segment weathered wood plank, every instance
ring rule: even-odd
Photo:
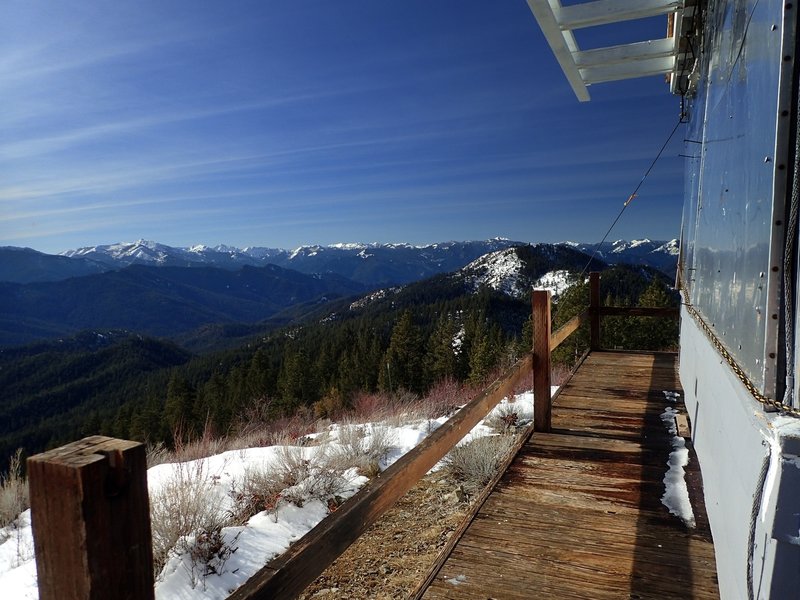
[[[535,433],[517,455],[479,511],[425,593],[424,598],[653,598],[718,598],[714,550],[709,529],[702,527],[690,529],[667,511],[660,501],[670,448],[669,435],[659,415],[671,404],[662,392],[679,390],[675,355],[662,353],[639,353],[597,352],[590,354],[573,378],[562,390],[554,406],[552,433]],[[696,514],[702,516],[702,503],[693,506]]]

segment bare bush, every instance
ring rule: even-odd
[[[487,420],[486,424],[500,433],[514,433],[521,424],[521,420],[518,407],[512,402],[507,402],[500,405],[495,409]]]
[[[22,474],[22,450],[20,447],[10,459],[8,471],[5,475],[0,476],[0,529],[11,527],[16,529],[19,524],[19,515],[29,507],[29,498],[27,481]],[[0,532],[0,544],[4,541]]]
[[[324,502],[341,494],[347,486],[347,482],[342,475],[342,471],[326,451],[318,451],[308,455],[308,459],[302,448],[294,446],[279,446],[273,468],[282,488],[281,499],[299,506],[312,499],[317,499]]]
[[[389,427],[377,424],[367,425],[348,424],[340,426],[337,431],[338,435],[338,443],[334,450],[329,454],[330,463],[335,469],[343,471],[352,467],[357,468],[364,475],[380,473],[380,461],[385,458],[396,441],[393,433]]]
[[[281,493],[285,487],[274,473],[263,467],[246,469],[243,479],[239,482],[234,482],[229,493],[231,497],[233,506],[231,513],[232,520],[238,524],[244,524],[253,516],[261,512],[276,513],[281,499]]]
[[[151,468],[158,465],[176,461],[175,460],[174,455],[166,446],[163,442],[158,442],[154,444],[148,444],[146,448],[146,457],[147,467]]]
[[[214,492],[216,478],[209,472],[207,461],[199,460],[189,463],[174,463],[171,477],[165,481],[158,491],[150,496],[151,523],[155,574],[159,574],[172,554],[179,555],[191,551],[195,534],[216,531],[229,524],[230,521],[222,506],[222,495]]]
[[[371,422],[380,421],[397,412],[397,402],[394,397],[383,393],[359,392],[352,398],[352,415],[358,422]]]
[[[499,468],[500,464],[509,452],[514,442],[514,436],[506,434],[501,435],[482,437],[465,444],[457,446],[451,450],[445,458],[445,468],[449,475],[461,483],[465,491],[472,496],[488,484]]]
[[[221,453],[228,449],[228,442],[226,437],[222,436],[217,436],[209,421],[207,420],[202,433],[199,437],[191,438],[183,435],[179,428],[173,434],[174,443],[173,460],[180,462],[192,461],[216,455]]]
[[[432,419],[444,416],[449,416],[455,412],[458,407],[467,403],[475,396],[476,392],[473,388],[462,385],[455,379],[450,376],[439,381],[433,385],[427,394],[420,402],[421,411],[425,418]]]

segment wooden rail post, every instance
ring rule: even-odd
[[[534,432],[551,432],[551,292],[546,290],[534,290],[532,294],[533,355],[534,420]]]
[[[93,436],[29,458],[27,462],[39,594],[40,600],[82,599],[103,599],[150,600],[154,599],[152,548],[146,470],[145,448],[141,443],[98,436]]]
[[[590,272],[590,301],[589,305],[590,325],[590,350],[600,350],[600,272]]]

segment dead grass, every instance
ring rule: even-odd
[[[0,477],[0,530],[17,524],[20,514],[29,508],[29,497],[27,481],[22,474],[22,450],[20,447],[10,459],[8,472]],[[0,533],[0,544],[4,541]]]
[[[473,495],[485,487],[497,472],[502,461],[511,449],[516,437],[507,433],[501,435],[482,437],[465,444],[454,447],[444,459],[446,472],[462,485],[467,495]]]
[[[156,493],[150,496],[151,521],[155,575],[159,574],[172,554],[179,555],[192,550],[193,536],[203,532],[214,532],[231,523],[230,516],[222,509],[222,495],[213,493],[216,482],[205,460],[198,460],[192,463],[182,462],[173,463],[173,473]]]

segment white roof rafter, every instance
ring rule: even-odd
[[[583,51],[579,48],[572,31],[576,29],[650,17],[678,12],[684,7],[684,0],[595,0],[562,7],[560,0],[527,0],[530,8],[578,99],[583,102],[590,99],[587,86],[597,83],[654,75],[674,73],[680,47],[679,40],[675,36]]]

